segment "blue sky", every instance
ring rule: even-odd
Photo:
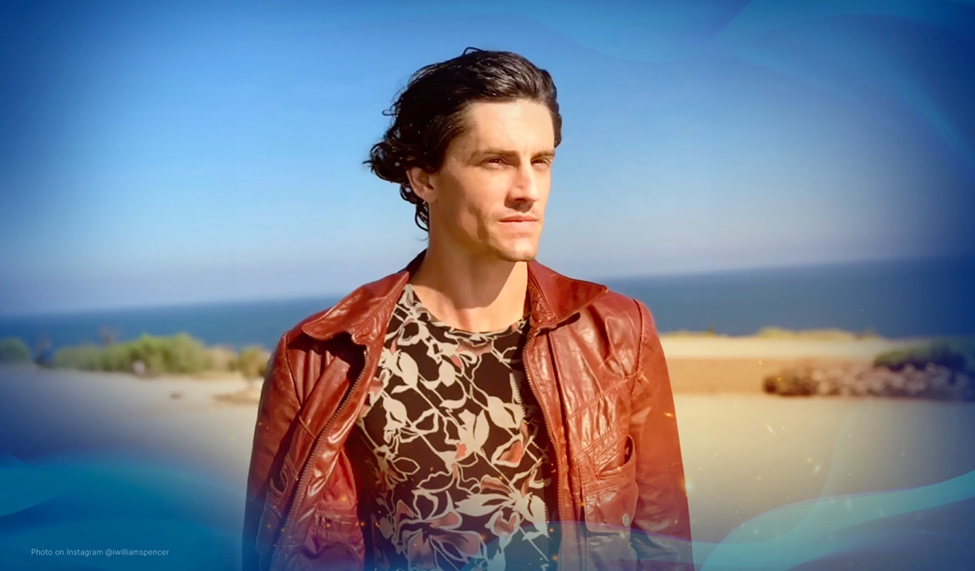
[[[975,63],[975,5],[969,2],[541,2],[402,3],[398,2],[153,3],[53,2],[0,3],[0,314],[219,301],[337,295],[399,269],[424,246],[411,206],[361,164],[390,121],[382,114],[416,68],[459,55],[468,46],[519,52],[554,74],[564,122],[539,260],[568,275],[589,279],[973,253],[975,200]]]

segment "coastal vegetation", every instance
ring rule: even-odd
[[[862,332],[852,332],[840,329],[832,328],[822,329],[792,330],[776,327],[766,327],[759,330],[755,336],[759,338],[768,339],[787,339],[806,340],[829,341],[852,341],[864,339],[878,339],[879,337],[874,331],[869,329]]]
[[[240,372],[246,378],[258,378],[264,376],[268,365],[269,355],[263,347],[256,345],[252,345],[242,349],[232,365],[232,369]]]
[[[957,337],[937,339],[921,345],[879,353],[871,362],[827,366],[805,365],[790,367],[764,378],[763,385],[765,392],[788,396],[835,395],[909,397],[949,400],[975,401],[975,337]]]
[[[184,333],[169,337],[155,337],[145,334],[133,341],[115,343],[105,346],[88,345],[61,348],[54,355],[53,363],[54,367],[99,371],[139,371],[155,373],[180,374],[190,374],[202,372],[210,367],[210,360],[205,346],[199,341]]]
[[[901,371],[908,367],[915,369],[926,369],[929,365],[943,367],[952,371],[963,372],[975,379],[975,338],[971,337],[937,339],[925,345],[886,352],[877,356],[874,362],[875,367],[884,367],[893,371]]]
[[[270,354],[262,346],[254,345],[243,348],[239,353],[226,346],[208,347],[202,342],[186,333],[181,333],[168,337],[153,336],[145,334],[134,340],[119,342],[113,340],[103,341],[102,345],[89,344],[62,347],[57,350],[50,362],[53,367],[91,371],[108,371],[134,373],[140,376],[174,375],[197,375],[206,373],[237,372],[248,379],[263,377]],[[32,357],[29,347],[19,338],[11,337],[0,340],[0,363],[30,361]]]
[[[7,337],[0,339],[0,363],[10,363],[29,362],[31,359],[31,352],[29,347],[20,339],[16,337]]]

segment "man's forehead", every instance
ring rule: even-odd
[[[488,128],[501,122],[541,122],[546,120],[551,121],[551,113],[546,106],[538,102],[527,100],[519,100],[511,102],[475,102],[469,105],[465,111],[470,122],[484,128]]]
[[[527,152],[533,155],[554,154],[554,129],[548,109],[537,103],[539,109],[532,110],[527,113],[517,112],[511,109],[485,109],[483,105],[513,105],[509,104],[492,104],[478,103],[468,110],[468,124],[464,134],[457,141],[464,151],[473,155],[485,153],[502,153],[506,154]]]

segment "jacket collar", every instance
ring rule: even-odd
[[[378,280],[359,287],[326,311],[311,317],[300,325],[301,330],[310,337],[324,341],[344,332],[351,333],[353,343],[368,345],[385,335],[389,318],[406,285],[418,269],[427,250],[423,250],[403,269]],[[533,260],[528,263],[528,292],[530,308],[530,327],[535,328],[553,327],[582,310],[600,295],[607,291],[607,286],[566,277]]]

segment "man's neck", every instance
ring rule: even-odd
[[[525,316],[528,274],[528,262],[509,262],[497,259],[474,258],[470,256],[429,248],[417,271],[409,281],[423,306],[440,321],[452,327],[471,332],[497,331],[513,324]]]

